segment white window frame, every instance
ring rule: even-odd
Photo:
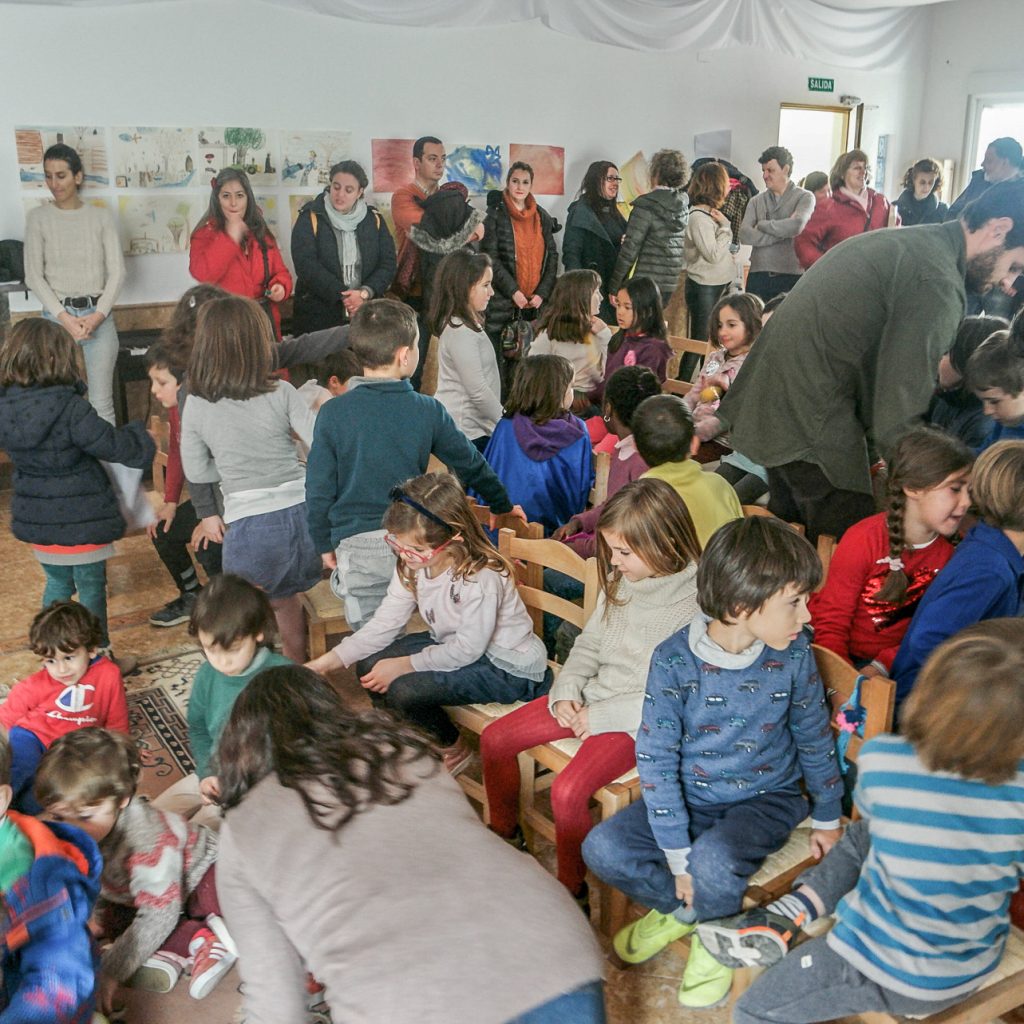
[[[978,168],[975,162],[979,143],[980,123],[983,109],[990,106],[1006,104],[1024,104],[1024,90],[1009,90],[979,93],[970,95],[968,100],[964,142],[959,172],[957,176],[959,184],[952,194],[957,195],[967,186],[972,172]]]

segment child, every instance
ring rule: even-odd
[[[12,760],[11,768],[12,806],[24,814],[38,814],[40,809],[31,795],[36,769],[47,748],[60,736],[75,729],[98,725],[128,734],[129,724],[123,681],[116,665],[98,653],[102,633],[100,623],[82,604],[66,601],[56,603],[36,615],[30,628],[29,643],[34,653],[43,659],[43,669],[14,685],[0,709],[0,724],[8,730]]]
[[[667,484],[656,480],[640,480],[626,486],[607,502],[598,522],[598,561],[602,595],[548,694],[493,722],[481,735],[481,753],[491,829],[514,844],[524,844],[516,817],[520,774],[516,758],[520,752],[549,741],[576,737],[584,741],[568,766],[557,775],[551,789],[559,879],[580,903],[586,903],[588,893],[580,845],[592,826],[588,802],[595,791],[635,766],[634,736],[639,725],[647,669],[653,649],[697,613],[695,578],[700,550],[690,517],[680,498]]]
[[[633,417],[633,434],[639,454],[650,467],[643,478],[661,479],[673,486],[684,500],[695,526],[699,542],[704,546],[719,527],[728,521],[742,517],[742,510],[734,490],[723,478],[711,473],[704,473],[692,458],[700,443],[696,436],[691,413],[681,398],[673,395],[660,395],[647,399],[639,407]]]
[[[696,435],[702,443],[694,459],[701,463],[719,460],[733,449],[722,432],[722,425],[717,416],[717,410],[722,397],[732,384],[761,329],[763,304],[758,296],[745,293],[736,293],[718,300],[709,317],[709,338],[720,346],[707,357],[694,385],[683,399],[693,414]]]
[[[0,908],[0,922],[5,940],[0,945],[0,1017],[3,1021],[48,1024],[79,1024],[91,1018],[95,1003],[95,977],[94,944],[87,924],[100,887],[101,857],[94,841],[81,830],[56,823],[46,823],[9,810],[11,798],[11,749],[4,731],[0,730]]]
[[[862,815],[823,862],[798,878],[796,890],[769,905],[729,919],[697,926],[701,941],[719,962],[733,966],[777,964],[761,975],[733,1008],[736,1024],[784,1020],[796,1024],[873,1011],[899,1017],[929,1017],[959,1002],[983,985],[1000,961],[1008,931],[1008,907],[1024,869],[1024,819],[1019,812],[1023,779],[1024,737],[1019,726],[1024,712],[1024,626],[1019,619],[1000,619],[973,625],[941,645],[929,660],[903,713],[900,736],[878,736],[864,745],[858,759],[859,779],[855,800]],[[833,930],[785,955],[805,924],[828,913],[837,917]]]
[[[608,473],[606,501],[615,495],[623,486],[637,479],[649,468],[637,451],[632,429],[633,416],[639,404],[648,398],[661,393],[661,386],[654,372],[642,365],[622,366],[610,378],[604,392],[604,420],[609,430],[609,435],[616,438]],[[596,554],[596,525],[603,506],[600,505],[576,515],[553,533],[552,537],[565,541],[584,559]]]
[[[825,587],[810,600],[815,642],[835,652],[868,675],[888,675],[900,644],[920,599],[955,552],[948,538],[955,536],[970,505],[969,482],[973,454],[962,442],[938,429],[921,426],[909,432],[897,443],[887,470],[888,511],[866,518],[845,532],[832,557]]]
[[[125,525],[114,489],[99,459],[142,470],[152,462],[156,445],[138,421],[116,429],[100,417],[85,399],[75,342],[69,333],[53,322],[35,318],[16,323],[0,348],[0,444],[14,464],[11,528],[16,538],[30,544],[47,577],[41,606],[71,599],[75,593],[100,622],[99,648],[108,649],[105,560],[114,553],[113,542],[124,535]],[[122,663],[122,673],[134,671],[135,661]]]
[[[969,625],[986,619],[1019,614],[1024,574],[1024,441],[1003,441],[984,451],[975,464],[970,486],[972,499],[980,518],[920,602],[894,660],[891,674],[896,683],[896,711],[911,692],[919,669],[939,643]]]
[[[293,664],[271,648],[276,633],[273,609],[264,593],[239,576],[224,574],[211,581],[196,600],[189,626],[189,634],[198,640],[208,660],[195,674],[188,706],[189,741],[196,771],[163,792],[155,805],[215,829],[219,829],[220,817],[200,809],[218,803],[220,792],[214,765],[214,757],[220,734],[238,696],[255,674],[269,667]]]
[[[454,775],[464,769],[472,753],[444,711],[444,706],[486,702],[511,703],[545,694],[552,683],[543,643],[534,633],[531,620],[518,593],[514,568],[488,541],[455,477],[437,472],[415,478],[394,489],[384,521],[387,542],[398,558],[386,596],[371,621],[307,667],[322,673],[355,663],[357,675],[373,701],[426,730],[443,750],[445,767]],[[429,625],[430,632],[400,635],[416,609]]]
[[[538,333],[530,348],[530,355],[552,354],[567,358],[574,368],[573,387],[577,397],[572,410],[581,416],[593,405],[588,395],[602,381],[611,331],[597,315],[601,305],[600,277],[589,268],[568,271],[557,279],[551,297],[543,308],[538,325]]]
[[[976,449],[982,445],[993,426],[991,419],[984,412],[981,399],[976,396],[964,380],[969,359],[987,338],[1008,326],[1007,321],[1000,317],[982,316],[969,316],[962,321],[953,344],[948,353],[941,358],[938,369],[938,385],[928,410],[927,421],[957,436],[969,446]]]
[[[990,336],[967,360],[967,379],[970,388],[981,401],[984,414],[993,418],[995,422],[978,450],[979,454],[998,441],[1024,438],[1024,336],[1006,331],[998,331]]]
[[[568,360],[556,355],[534,355],[519,361],[505,409],[483,455],[508,490],[510,499],[522,507],[528,521],[542,523],[547,534],[585,508],[594,479],[593,460],[589,437],[582,421],[568,411],[573,401],[573,369]]]
[[[493,292],[491,260],[487,255],[460,249],[446,257],[439,266],[432,299],[429,322],[430,329],[438,338],[438,377],[435,398],[447,409],[458,428],[482,451],[502,414],[500,376],[495,352],[483,328],[485,310]]]
[[[737,913],[749,880],[767,856],[782,847],[808,810],[800,781],[805,781],[813,807],[811,853],[820,858],[839,838],[842,788],[823,690],[805,627],[810,618],[806,601],[820,578],[821,566],[813,547],[784,522],[753,516],[721,527],[704,550],[697,573],[698,600],[703,614],[654,650],[636,745],[643,799],[597,827],[583,844],[586,863],[602,879],[653,910],[615,935],[614,949],[626,963],[644,962],[676,939],[693,932],[697,922]],[[694,937],[678,997],[689,1008],[712,1007],[728,994],[733,973],[713,961]]]
[[[321,376],[324,381],[324,385],[332,398],[347,393],[350,378],[361,376],[363,368],[361,361],[350,347],[331,354],[321,363]]]
[[[190,996],[203,999],[230,968],[237,956],[221,917],[215,887],[216,834],[177,815],[157,810],[135,792],[140,770],[138,752],[128,736],[88,727],[61,737],[44,756],[37,775],[36,795],[51,820],[73,825],[95,839],[103,858],[102,887],[94,925],[101,938],[114,940],[102,953],[102,967],[98,982],[99,1010],[109,1014],[117,1001],[119,988],[126,984],[155,991],[170,991],[185,968],[191,964]]]
[[[157,513],[157,520],[146,529],[159,556],[178,588],[179,596],[149,617],[150,624],[159,627],[171,627],[188,621],[201,585],[188,550],[193,536],[199,525],[199,519],[190,500],[181,503],[181,494],[185,480],[180,451],[181,422],[178,404],[178,395],[185,367],[175,364],[175,356],[168,344],[158,341],[146,352],[147,372],[151,382],[151,394],[168,413],[168,447],[164,481],[163,503]],[[221,572],[222,545],[214,541],[195,549],[197,558],[210,579]]]
[[[274,378],[274,340],[267,317],[252,299],[228,296],[205,303],[199,313],[189,372],[189,393],[182,421],[182,458],[187,478],[203,482],[219,481],[224,494],[226,531],[222,559],[224,570],[243,576],[266,592],[274,609],[285,655],[299,662],[305,658],[305,617],[298,596],[320,580],[320,563],[306,524],[304,472],[291,438],[293,432],[310,445],[315,416],[288,382]]]
[[[319,414],[307,467],[306,484],[310,533],[326,567],[333,570],[332,588],[345,602],[347,623],[355,630],[370,618],[382,600],[394,570],[394,556],[385,542],[381,522],[388,505],[388,492],[404,479],[424,473],[432,453],[468,488],[480,494],[496,515],[513,510],[506,492],[478,450],[460,433],[441,404],[433,398],[415,393],[409,382],[418,361],[418,327],[412,310],[395,300],[368,300],[353,317],[351,328],[352,349],[363,365],[362,376],[352,378],[344,400],[327,402]]]

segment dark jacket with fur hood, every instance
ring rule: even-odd
[[[512,318],[515,308],[511,297],[519,287],[516,276],[516,256],[513,224],[504,200],[504,190],[493,190],[488,193],[484,238],[480,247],[492,260],[494,294],[486,310],[486,330],[491,334],[497,334]],[[535,293],[546,301],[552,292],[557,274],[558,252],[554,237],[561,229],[561,225],[538,203],[537,210],[540,220],[545,252],[540,281]]]
[[[685,262],[683,242],[689,211],[689,198],[683,190],[656,188],[632,201],[632,210],[609,284],[610,292],[615,293],[623,286],[631,267],[635,265],[634,276],[649,276],[659,287],[663,301],[667,301],[676,288]]]
[[[294,305],[293,334],[327,329],[347,322],[348,318],[340,296],[340,292],[352,286],[343,281],[336,234],[326,211],[327,194],[322,194],[302,207],[292,232],[291,251],[297,277]],[[395,244],[386,223],[375,207],[368,206],[366,215],[355,231],[361,260],[361,285],[371,291],[371,297],[380,297],[390,288],[396,269]]]
[[[38,545],[106,544],[123,536],[125,526],[112,485],[98,459],[144,469],[153,459],[156,446],[140,421],[116,428],[100,417],[84,397],[85,384],[24,387],[13,385],[0,389],[0,444],[14,463],[11,531],[19,540]]]

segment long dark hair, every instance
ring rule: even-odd
[[[298,792],[315,827],[335,832],[357,814],[377,804],[394,805],[409,797],[416,783],[404,769],[422,759],[436,759],[434,748],[426,737],[380,712],[354,713],[346,708],[337,693],[321,676],[301,666],[278,666],[259,672],[241,692],[221,736],[217,754],[222,809],[227,810],[239,805],[251,788],[273,772],[282,786]]]
[[[483,279],[486,269],[492,266],[492,261],[487,254],[465,249],[459,249],[443,258],[439,264],[434,281],[431,305],[428,316],[428,325],[434,335],[440,337],[446,327],[453,326],[456,319],[476,331],[483,331],[484,313],[472,309],[470,303],[470,290]]]
[[[579,188],[578,197],[597,212],[613,205],[614,201],[605,197],[603,192],[604,180],[609,169],[618,169],[615,163],[605,160],[592,162],[589,166]]]
[[[539,425],[561,416],[566,412],[562,402],[574,376],[573,366],[567,359],[558,355],[539,354],[520,360],[505,405],[505,415],[508,419],[518,413],[526,416]]]
[[[219,193],[225,184],[232,181],[239,181],[246,194],[246,206],[244,222],[250,233],[259,245],[275,241],[273,234],[270,230],[257,203],[247,173],[229,166],[220,171],[211,182],[211,196],[207,212],[200,221],[192,235],[210,222],[222,233],[226,228],[226,220],[220,205]]]
[[[616,353],[629,334],[650,336],[664,341],[667,331],[663,305],[660,290],[657,284],[652,278],[642,275],[635,275],[624,283],[619,290],[626,290],[632,304],[634,317],[632,326],[627,330],[619,329],[609,343],[609,353]]]

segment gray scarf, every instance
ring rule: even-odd
[[[361,259],[355,230],[368,213],[368,208],[363,198],[358,199],[350,212],[346,214],[337,211],[327,197],[324,205],[329,220],[335,233],[342,274],[342,282],[348,290],[360,287]]]

